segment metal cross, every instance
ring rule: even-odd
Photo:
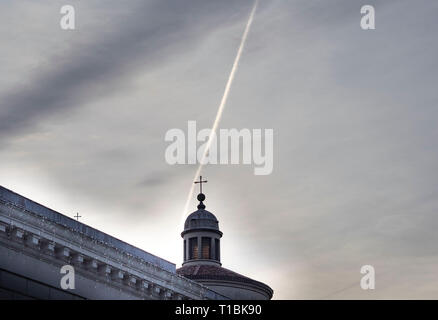
[[[78,221],[80,217],[81,217],[77,212],[76,216],[74,216]]]
[[[202,178],[202,176],[200,176],[199,181],[196,181],[193,183],[198,184],[199,182],[200,186],[200,193],[202,193],[202,183],[206,183],[208,182],[207,180],[203,181]]]

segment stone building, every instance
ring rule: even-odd
[[[176,271],[176,265],[48,208],[10,190],[0,186],[0,299],[175,299],[179,300],[192,299],[218,300],[237,299],[269,299],[272,295],[272,290],[265,285],[220,267],[220,238],[223,234],[219,231],[217,219],[202,207],[202,199],[198,210],[188,217],[183,234],[185,253],[183,267]],[[61,289],[61,279],[66,275],[60,272],[63,266],[71,266],[74,270],[74,289]]]

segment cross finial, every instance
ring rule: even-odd
[[[74,216],[78,221],[80,217],[81,217],[77,212],[76,216]]]
[[[199,181],[196,181],[193,183],[198,184],[199,182],[200,186],[200,192],[202,195],[202,183],[206,183],[208,182],[207,180],[203,181],[202,178],[202,176],[200,176],[199,179]]]

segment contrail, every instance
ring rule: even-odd
[[[217,114],[212,127],[211,132],[204,151],[199,165],[194,177],[193,182],[200,175],[202,170],[204,161],[207,155],[211,145],[213,139],[212,138],[216,132],[218,126],[221,119],[222,114],[226,104],[232,83],[234,79],[244,47],[251,26],[258,4],[258,0],[255,0],[255,2],[251,12],[245,29],[242,38],[237,54],[235,59],[227,82],[225,88],[224,93],[219,106]],[[186,202],[184,209],[183,215],[183,219],[184,219],[194,192],[195,185],[192,183]]]

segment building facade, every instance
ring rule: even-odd
[[[273,290],[265,285],[221,267],[220,258],[220,239],[223,234],[219,231],[217,219],[206,210],[202,202],[206,197],[200,194],[197,199],[202,199],[197,211],[188,217],[182,235],[184,239],[184,262],[182,268],[176,270],[176,265],[48,208],[10,190],[0,186],[0,299],[146,299],[151,300],[166,299],[186,300],[271,299]],[[61,281],[66,274],[61,270],[65,265],[74,270],[74,288],[62,289]]]
[[[228,298],[201,284],[177,274],[176,265],[50,209],[5,188],[0,186],[0,298],[7,299],[174,299],[207,299],[212,300]],[[64,275],[60,271],[65,265],[74,267],[74,290],[65,290],[61,288],[61,280]]]

